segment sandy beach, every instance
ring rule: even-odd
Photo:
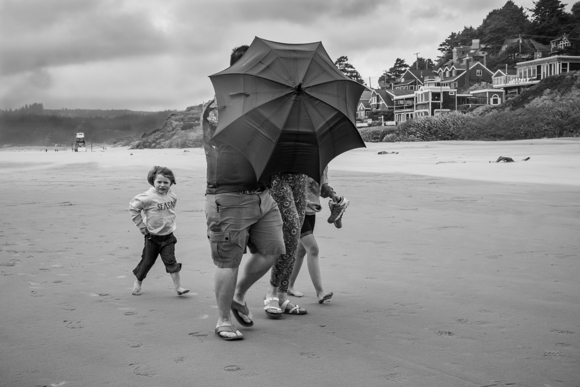
[[[309,311],[306,316],[286,316],[281,320],[269,320],[261,308],[268,274],[249,291],[247,304],[254,315],[255,327],[242,329],[245,340],[226,343],[215,336],[216,307],[213,289],[214,267],[209,254],[204,215],[205,159],[201,149],[132,150],[124,148],[97,149],[93,152],[47,151],[36,148],[0,148],[1,193],[4,200],[0,241],[0,386],[289,386],[514,387],[579,387],[580,379],[580,138],[566,138],[504,142],[454,142],[374,143],[340,156],[330,164],[330,185],[351,201],[340,230],[325,221],[329,213],[327,203],[315,223],[325,290],[335,292],[331,303],[319,305],[305,265],[296,284],[306,297],[295,300]],[[178,298],[161,262],[157,263],[143,284],[142,296],[132,296],[133,269],[139,260],[143,239],[127,213],[129,199],[148,189],[146,174],[154,164],[173,168],[177,179],[177,259],[183,263],[182,282],[192,292]],[[494,163],[499,156],[514,158],[515,163]]]

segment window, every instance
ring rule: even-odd
[[[499,105],[501,102],[501,98],[496,94],[494,94],[490,100],[490,104],[493,105]]]
[[[568,63],[566,62],[564,62],[561,64],[562,68],[562,73],[564,73],[568,72]]]
[[[482,76],[482,70],[476,70],[476,76]]]

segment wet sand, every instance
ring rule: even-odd
[[[246,340],[226,343],[214,335],[216,307],[213,291],[213,266],[205,233],[204,199],[205,161],[201,149],[133,150],[114,148],[92,152],[41,152],[38,148],[0,149],[1,192],[4,201],[0,234],[0,386],[298,386],[549,386],[580,386],[580,241],[580,139],[559,139],[509,142],[455,142],[367,144],[368,148],[349,152],[331,162],[330,185],[351,201],[340,230],[324,221],[329,213],[326,203],[316,225],[325,290],[335,292],[330,304],[318,305],[305,265],[296,284],[306,297],[295,300],[310,312],[305,316],[286,316],[281,321],[269,320],[261,309],[267,275],[248,293],[248,304],[254,315],[255,327],[241,329]],[[126,208],[131,197],[147,189],[146,174],[152,165],[165,165],[176,171],[178,202],[177,258],[183,264],[182,281],[192,292],[179,298],[159,261],[144,283],[141,297],[131,296],[132,270],[138,261],[143,241]],[[489,163],[501,156],[531,160],[512,163]]]

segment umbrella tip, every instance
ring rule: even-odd
[[[295,91],[297,94],[301,94],[303,91],[302,87],[302,83],[300,83],[295,87]]]

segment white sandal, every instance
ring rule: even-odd
[[[264,299],[264,310],[268,317],[273,318],[278,318],[282,317],[282,309],[276,306],[272,306],[268,304],[275,301],[277,305],[279,302],[279,298],[275,297],[269,297]],[[277,312],[273,312],[274,309]]]
[[[301,315],[307,314],[307,310],[303,308],[296,304],[292,308],[288,309],[288,304],[290,304],[290,300],[286,300],[281,306],[281,308],[284,314]]]

